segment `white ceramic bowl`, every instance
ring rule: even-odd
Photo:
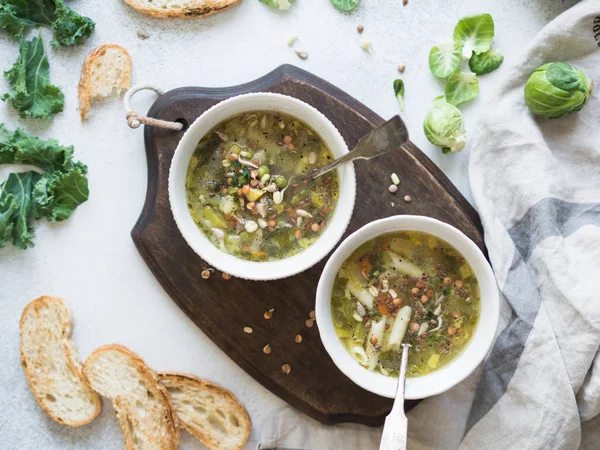
[[[347,153],[348,149],[341,135],[332,123],[321,113],[313,107],[297,99],[283,95],[271,93],[251,93],[230,98],[219,103],[203,113],[189,128],[182,137],[176,149],[171,165],[169,176],[169,198],[172,212],[179,230],[191,248],[209,264],[236,277],[254,280],[271,280],[292,276],[309,268],[318,262],[329,253],[342,237],[349,223],[354,206],[356,190],[355,173],[352,163],[337,169],[340,189],[338,203],[333,215],[326,228],[316,243],[300,253],[280,261],[257,262],[244,260],[221,251],[209,241],[195,223],[187,207],[185,187],[186,174],[190,160],[197,144],[203,136],[218,124],[240,113],[260,110],[286,113],[300,119],[312,127],[326,142],[335,158]]]
[[[417,378],[407,378],[405,395],[407,399],[421,399],[444,392],[465,379],[484,359],[493,342],[499,319],[499,295],[494,275],[490,266],[483,254],[475,244],[459,230],[447,224],[431,218],[420,216],[394,216],[369,223],[346,238],[329,259],[322,273],[316,295],[316,318],[321,338],[327,351],[339,369],[354,382],[365,389],[381,396],[393,398],[396,392],[397,378],[387,377],[381,374],[369,371],[358,364],[345,349],[335,332],[331,315],[331,293],[334,280],[341,265],[360,245],[382,234],[405,230],[421,231],[439,237],[453,246],[465,257],[478,279],[481,295],[481,313],[476,330],[470,342],[461,354],[449,364],[432,373]]]

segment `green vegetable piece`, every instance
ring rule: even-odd
[[[444,100],[443,95],[434,99],[432,107],[426,115],[423,126],[425,135],[429,141],[433,144],[441,147],[444,153],[455,152],[461,151],[466,146],[466,136],[464,128],[464,123],[462,114],[459,109]]]
[[[360,2],[360,0],[330,0],[330,1],[334,7],[343,11],[351,11],[357,7]]]
[[[400,105],[400,110],[403,111],[404,109],[404,102],[403,98],[404,94],[404,84],[403,80],[399,79],[396,79],[393,83],[393,87],[395,95]]]
[[[481,53],[473,53],[469,61],[469,69],[477,75],[483,75],[491,72],[495,70],[502,64],[504,57],[498,53],[498,50],[490,49],[489,51]]]
[[[458,22],[454,30],[454,41],[461,44],[463,48],[462,53],[465,58],[470,58],[473,52],[478,53],[486,52],[490,49],[494,35],[494,22],[491,14],[483,14],[464,17]]]
[[[246,196],[249,201],[254,202],[260,198],[264,193],[265,192],[259,189],[251,188]]]
[[[459,42],[455,42],[450,40],[446,40],[436,45],[430,50],[429,59],[429,67],[433,75],[439,78],[446,78],[456,71],[459,67],[462,56],[462,44]]]
[[[49,84],[49,66],[40,32],[39,38],[34,38],[30,41],[22,40],[20,47],[20,55],[16,62],[10,70],[4,73],[13,90],[3,95],[2,99],[10,101],[21,117],[50,118],[55,114],[63,110],[64,102],[64,96],[59,87]]]
[[[275,180],[276,186],[281,189],[285,188],[287,185],[287,181],[285,177],[281,175],[278,175]]]
[[[288,10],[292,5],[295,1],[296,0],[258,0],[261,2],[273,8],[279,9],[282,10]]]
[[[526,104],[535,115],[551,118],[561,118],[573,112],[579,111],[589,100],[593,88],[593,84],[584,72],[566,63],[559,62],[545,64],[537,68],[531,75],[526,84],[524,94]]]
[[[54,30],[54,38],[51,45],[69,46],[81,44],[85,38],[91,34],[95,27],[95,23],[90,19],[80,15],[66,5],[63,0],[4,0],[0,6],[0,29],[4,29],[12,36],[19,39],[23,37],[26,27],[36,27],[42,25],[51,26]]]
[[[0,225],[0,247],[4,247],[9,238],[16,247],[23,249],[33,246],[33,228],[31,223],[33,215],[33,206],[31,200],[31,195],[34,184],[42,177],[39,173],[32,171],[21,173],[11,173],[5,181],[0,186]],[[1,227],[3,223],[4,228]]]
[[[220,228],[226,228],[226,222],[222,215],[214,211],[214,209],[209,206],[204,206],[202,209],[202,214],[204,218],[210,222],[213,227]]]
[[[9,131],[0,123],[0,164],[22,164],[33,165],[46,171],[42,174],[33,171],[22,173],[10,174],[6,181],[0,186],[0,248],[10,241],[17,247],[24,249],[33,245],[32,219],[45,217],[50,221],[59,221],[67,219],[76,207],[87,200],[89,192],[86,176],[87,168],[84,164],[73,160],[73,147],[60,145],[57,141],[51,139],[44,141],[28,135],[21,130]]]
[[[479,82],[475,74],[470,72],[456,72],[448,78],[445,89],[445,95],[447,102],[448,102],[456,106],[476,98],[479,93]]]
[[[21,164],[32,165],[47,171],[53,171],[60,170],[67,171],[74,167],[73,156],[73,147],[60,145],[58,141],[52,139],[44,140],[29,135],[19,129],[14,132],[9,131],[0,124],[0,164]]]
[[[85,171],[80,168],[74,168],[68,172],[56,172],[49,174],[45,174],[34,187],[32,198],[34,202],[36,219],[45,217],[52,222],[65,220],[69,218],[76,207],[88,200],[89,192],[87,179],[85,176]]]
[[[268,167],[263,165],[258,168],[258,174],[259,178],[262,178],[264,175],[269,174],[269,169]]]

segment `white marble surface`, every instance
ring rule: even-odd
[[[247,407],[255,425],[250,443],[258,441],[260,421],[283,403],[233,364],[176,306],[157,283],[135,249],[129,234],[144,203],[146,187],[146,163],[141,130],[131,130],[124,124],[122,104],[110,101],[93,110],[89,122],[79,123],[76,88],[82,61],[93,47],[107,43],[123,44],[133,58],[133,83],[151,83],[166,89],[189,85],[226,86],[253,80],[283,63],[295,64],[320,76],[343,89],[386,118],[399,111],[391,86],[399,63],[405,64],[406,108],[402,115],[408,124],[412,140],[436,162],[468,198],[467,162],[470,147],[458,155],[444,155],[426,141],[420,125],[431,99],[442,92],[442,85],[429,74],[427,61],[430,46],[451,34],[457,19],[466,14],[490,12],[496,21],[496,47],[503,51],[508,65],[543,25],[576,1],[548,0],[411,0],[407,7],[401,7],[401,0],[365,0],[353,14],[341,14],[325,0],[301,0],[287,13],[274,12],[255,0],[245,0],[233,9],[204,20],[157,20],[138,14],[121,1],[89,2],[74,0],[70,6],[97,21],[97,28],[88,43],[75,49],[50,49],[51,81],[62,86],[66,99],[65,110],[51,122],[20,120],[7,104],[0,105],[0,120],[10,128],[21,127],[34,134],[75,145],[77,158],[89,165],[90,198],[67,222],[59,224],[38,223],[34,248],[24,251],[9,247],[0,250],[0,405],[0,441],[5,449],[118,448],[122,445],[119,427],[108,401],[99,419],[86,427],[72,430],[49,421],[30,394],[19,361],[18,320],[25,304],[43,294],[63,297],[71,304],[75,322],[74,339],[84,359],[96,346],[117,341],[140,353],[153,368],[186,371],[217,381],[234,391]],[[481,96],[465,109],[467,131],[474,129],[479,108],[494,108],[484,100],[502,73],[502,69],[481,79]],[[17,57],[19,44],[0,32],[0,69],[7,70]],[[302,62],[287,45],[289,35],[300,34],[295,48],[309,52],[308,60]],[[154,101],[152,95],[140,94],[133,103],[142,112]],[[362,37],[373,41],[371,55],[358,47]],[[196,441],[184,435],[181,448],[202,448]],[[145,28],[151,37],[143,42],[136,37],[136,29]],[[358,23],[366,27],[362,36],[355,32]],[[0,180],[8,174],[8,167],[0,168]],[[2,78],[0,90],[5,93],[7,85]],[[43,33],[49,42],[49,29]]]

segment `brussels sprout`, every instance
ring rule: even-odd
[[[490,49],[489,51],[481,53],[473,53],[469,61],[469,69],[477,75],[483,75],[491,72],[495,70],[503,63],[504,57],[499,54],[497,50]]]
[[[584,72],[566,63],[558,62],[543,64],[533,72],[526,83],[524,94],[526,104],[534,114],[550,118],[559,118],[581,109],[589,99],[591,95],[593,84]]]
[[[404,102],[403,98],[404,94],[404,84],[403,80],[399,79],[395,79],[393,83],[393,87],[395,95],[400,105],[400,110],[403,111],[404,109]]]
[[[439,78],[445,78],[449,76],[457,70],[460,64],[462,55],[462,46],[459,42],[455,42],[450,40],[446,40],[436,45],[430,50],[429,59],[429,67],[433,75]]]
[[[432,107],[426,115],[423,125],[425,135],[429,141],[433,144],[441,147],[444,153],[455,152],[461,151],[465,147],[466,141],[466,136],[464,128],[463,116],[459,109],[448,103],[441,96],[434,99]]]
[[[279,9],[282,10],[286,10],[290,8],[294,2],[296,0],[258,0],[261,2],[273,8]]]
[[[473,99],[479,94],[479,82],[474,73],[468,72],[457,72],[449,77],[445,89],[445,95],[447,102],[448,102],[456,106]]]
[[[480,15],[468,16],[461,19],[457,24],[454,30],[454,41],[460,43],[463,48],[463,57],[470,58],[473,52],[478,53],[486,52],[490,49],[494,35],[494,22],[491,14],[482,14]]]
[[[334,7],[343,11],[351,11],[356,8],[360,1],[361,0],[330,0],[330,1]]]

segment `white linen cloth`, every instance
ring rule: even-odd
[[[544,62],[565,61],[584,71],[600,85],[600,0],[587,0],[566,11],[543,29],[528,47],[519,61],[502,68],[505,77],[473,131],[469,170],[472,193],[484,226],[486,243],[494,271],[504,298],[499,335],[483,366],[467,380],[445,394],[425,400],[409,413],[409,449],[600,449],[600,97],[597,90],[582,110],[565,118],[552,120],[532,117],[523,100],[524,86],[531,72]],[[325,427],[289,407],[262,424],[261,449],[344,450],[378,449],[381,430],[352,424]]]

